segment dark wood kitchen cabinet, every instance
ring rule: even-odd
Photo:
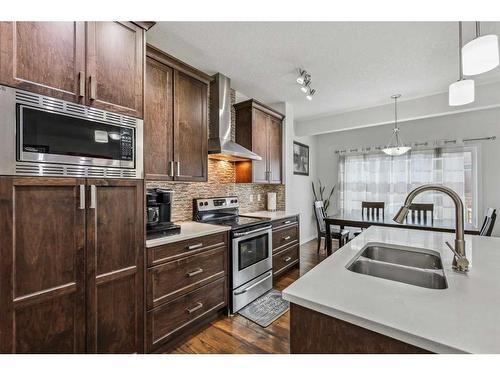
[[[19,178],[1,177],[0,185],[0,353],[85,353],[85,291],[84,287],[85,271],[85,207],[81,208],[80,201],[82,197],[79,186],[84,186],[84,179],[64,178]]]
[[[132,22],[0,22],[0,83],[33,92],[123,114],[142,118],[143,108],[143,83],[145,55],[145,39],[144,30]]]
[[[0,83],[44,95],[79,103],[85,99],[85,22],[0,22]]]
[[[115,112],[142,118],[143,110],[143,86],[145,51],[145,37],[144,30],[131,22],[87,22],[86,47],[86,70],[88,91],[87,96],[87,105]]]
[[[212,78],[153,47],[148,45],[147,49],[146,70],[146,83],[144,135],[145,162],[144,166],[146,179],[152,180],[207,181],[208,141],[208,85]]]
[[[90,188],[88,199],[86,240],[87,330],[87,353],[133,353],[141,350],[143,339],[143,256],[143,180],[88,179],[87,184]]]
[[[242,161],[236,162],[236,182],[243,183],[253,183],[280,184],[282,180],[282,123],[284,116],[280,113],[254,99],[251,99],[244,102],[238,103],[234,106],[236,114],[236,142],[249,149],[261,156],[262,160]]]
[[[0,353],[120,353],[141,352],[143,348],[143,199],[143,181],[128,180],[92,180],[69,178],[0,177]]]

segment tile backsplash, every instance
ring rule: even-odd
[[[192,202],[194,198],[203,198],[236,195],[239,199],[241,213],[262,210],[266,210],[267,206],[267,192],[277,192],[277,210],[284,210],[285,206],[285,185],[247,184],[235,183],[235,167],[233,162],[209,159],[208,162],[208,182],[168,182],[146,181],[146,188],[160,187],[167,188],[171,188],[174,192],[172,212],[172,220],[177,221],[192,220]]]

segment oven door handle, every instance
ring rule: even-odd
[[[245,293],[267,280],[271,277],[272,277],[272,272],[270,272],[264,279],[260,280],[253,284],[241,291],[235,292],[234,291],[234,295],[240,295]]]
[[[268,226],[268,227],[261,228],[249,231],[242,233],[236,233],[235,232],[234,237],[238,238],[246,236],[254,233],[268,231],[266,230],[272,229],[272,226]]]

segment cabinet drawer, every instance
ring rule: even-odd
[[[148,266],[152,266],[177,259],[183,257],[196,254],[206,250],[213,249],[219,247],[227,246],[227,232],[224,232],[216,234],[193,238],[173,243],[166,244],[148,249],[147,262]]]
[[[168,262],[148,269],[147,274],[147,308],[150,309],[197,288],[225,275],[227,254],[226,247],[222,247],[206,251],[181,259]]]
[[[149,352],[156,349],[162,344],[173,338],[178,331],[212,311],[215,311],[223,307],[227,304],[226,293],[226,278],[225,277],[215,281],[188,294],[163,305],[147,313],[147,343]]]
[[[285,218],[281,219],[275,220],[272,222],[273,229],[276,229],[287,225],[291,225],[292,223],[296,223],[298,222],[298,218],[297,216],[294,216]]]
[[[299,245],[297,244],[274,255],[273,256],[273,270],[274,276],[276,276],[284,271],[288,268],[295,264],[299,261]]]
[[[276,252],[285,247],[295,243],[298,241],[298,225],[289,225],[291,226],[286,226],[282,228],[273,230],[272,237],[273,247],[273,251]]]

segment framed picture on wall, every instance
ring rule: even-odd
[[[300,175],[309,176],[309,146],[298,142],[294,141],[293,148],[293,152],[294,166],[293,173],[296,175]]]

